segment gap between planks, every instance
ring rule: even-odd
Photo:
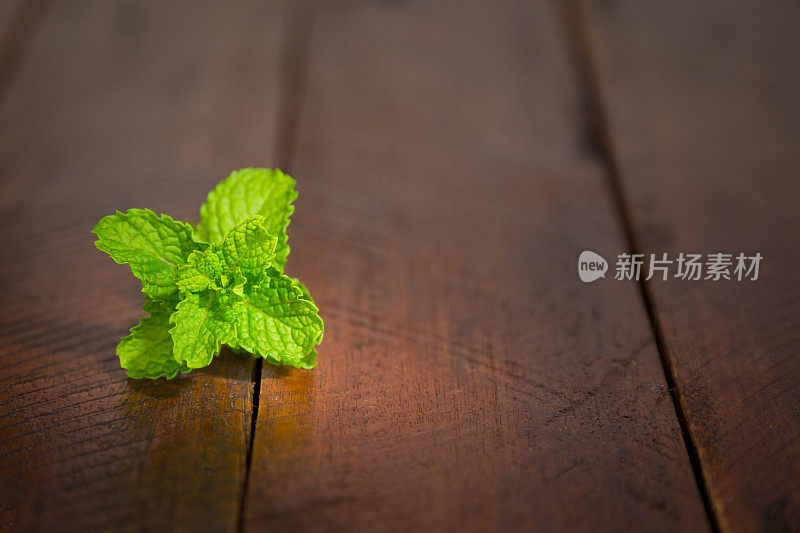
[[[309,52],[316,0],[306,0],[286,4],[286,30],[282,38],[280,58],[280,76],[281,76],[276,146],[276,159],[275,163],[267,162],[268,167],[277,167],[287,173],[291,173],[291,165],[302,105],[306,87]],[[255,436],[259,411],[260,393],[264,362],[262,358],[256,358],[253,374],[253,383],[251,421],[247,437],[245,471],[237,521],[237,532],[244,532],[247,496],[248,492]]]
[[[608,186],[630,253],[635,254],[643,253],[637,238],[615,154],[615,150],[600,92],[586,17],[579,0],[569,0],[558,6],[562,20],[563,32],[580,94],[581,117],[587,151],[597,158],[604,169]],[[676,385],[674,370],[664,339],[662,327],[659,321],[654,299],[645,280],[639,278],[638,283],[640,295],[648,317],[667,384],[697,487],[712,531],[720,532],[719,517],[715,514],[709,495],[707,481],[694,439],[688,427],[681,393]]]

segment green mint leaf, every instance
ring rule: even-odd
[[[201,210],[201,221],[197,228],[147,210],[135,209],[103,218],[94,229],[97,248],[108,253],[115,262],[129,265],[135,276],[141,279],[146,298],[144,310],[148,313],[117,346],[122,367],[134,378],[172,378],[178,373],[208,365],[224,343],[237,351],[246,351],[266,359],[269,363],[311,368],[316,365],[316,345],[322,341],[324,326],[310,293],[301,282],[282,274],[289,251],[286,232],[296,196],[293,179],[277,170],[251,168],[235,172],[210,193]]]
[[[238,271],[248,282],[257,283],[263,278],[267,269],[273,262],[278,238],[269,233],[265,227],[266,219],[260,216],[252,216],[244,219],[227,231],[221,244],[211,247],[220,256],[225,266],[224,276],[229,279]]]
[[[173,355],[175,360],[191,368],[206,367],[219,352],[222,343],[229,344],[235,341],[236,317],[229,297],[221,292],[207,291],[201,294],[185,293],[170,318],[170,334],[174,344]]]
[[[232,283],[230,285],[230,289],[232,293],[240,297],[244,297],[244,288],[247,282],[247,278],[239,272],[235,272]]]
[[[300,290],[302,294],[302,298],[307,300],[314,304],[314,301],[305,285],[297,278],[291,278],[293,282]]]
[[[151,210],[132,209],[125,213],[120,212],[103,218],[92,231],[99,237],[95,242],[97,248],[109,254],[115,262],[129,265],[134,275],[142,281],[142,291],[153,300],[162,301],[177,297],[177,268],[185,263],[192,251],[200,249],[204,246],[192,239],[193,230],[191,225],[174,220],[167,215],[156,216]]]
[[[187,263],[178,270],[178,280],[177,285],[179,290],[185,292],[200,292],[209,289],[220,289],[222,284],[222,275],[224,267],[221,257],[210,248],[204,252],[198,251],[193,252],[188,258]]]
[[[299,364],[295,365],[299,368],[312,368],[316,366],[317,350],[312,348],[311,352],[302,359]],[[316,305],[307,288],[298,278],[292,278],[293,282],[300,290],[302,294],[302,298],[308,301],[316,307]]]
[[[293,362],[291,365],[297,368],[310,369],[315,367],[316,365],[317,352],[316,349],[312,349],[305,357],[299,360]],[[279,366],[283,364],[288,364],[282,361],[271,356],[264,357],[267,361],[267,362],[274,365]]]
[[[165,302],[154,302],[147,297],[143,308],[148,315],[140,320],[139,324],[131,329],[130,334],[121,340],[117,347],[116,352],[119,357],[121,366],[127,370],[127,375],[132,378],[146,378],[155,379],[163,376],[170,380],[179,372],[189,372],[190,368],[177,362],[173,357],[173,342],[169,332],[169,319],[175,307]]]
[[[318,353],[315,347],[302,359],[295,365],[298,368],[310,369],[315,367],[317,363],[316,361]]]
[[[294,188],[296,181],[278,169],[246,168],[233,173],[210,192],[206,201],[200,209],[201,219],[196,229],[197,238],[209,242],[219,242],[228,231],[245,217],[259,215],[265,218],[263,226],[271,234],[277,236],[278,240],[272,265],[282,272],[289,252],[288,239],[286,231],[290,221],[289,217],[295,211],[292,202],[298,197]]]
[[[237,328],[236,340],[232,347],[242,349],[265,358],[270,362],[284,364],[302,368],[310,368],[316,365],[316,353],[313,347],[321,342],[324,328],[322,320],[318,315],[318,308],[309,300],[304,297],[302,289],[289,277],[280,273],[277,269],[270,268],[267,276],[260,285],[245,287],[243,302],[239,302],[235,305]]]
[[[265,219],[259,216],[247,217],[227,231],[221,242],[212,245],[204,251],[193,252],[189,257],[186,264],[179,269],[177,286],[181,291],[198,292],[208,289],[220,290],[227,287],[232,283],[231,288],[237,287],[235,292],[241,295],[245,282],[256,283],[261,280],[272,263],[277,238],[269,234],[263,226]]]

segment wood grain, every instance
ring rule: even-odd
[[[36,33],[37,25],[43,17],[43,13],[48,4],[47,0],[0,0],[0,102],[2,102],[3,90],[12,76],[15,69],[29,42],[32,35]]]
[[[293,250],[287,268],[307,283],[327,323],[318,366],[313,372],[264,367],[245,516],[247,529],[312,530],[506,530],[705,530],[708,526],[637,286],[611,282],[584,285],[576,275],[577,254],[588,248],[610,256],[626,248],[599,161],[586,150],[577,88],[555,12],[544,2],[321,2],[311,37],[308,82],[292,165],[300,193],[290,235]]]
[[[19,0],[0,0],[0,43],[3,43],[3,48],[7,46],[7,37],[9,33],[13,31],[11,27],[12,20],[14,17],[14,12],[18,10],[21,3]],[[0,48],[0,57],[3,53],[3,49]]]
[[[8,47],[7,40],[8,42],[8,36],[11,30],[10,26],[13,13],[18,4],[17,0],[0,0],[0,57],[4,56],[4,49]]]
[[[194,222],[206,192],[232,169],[271,162],[277,134],[281,16],[278,3],[81,1],[56,3],[49,11],[5,90],[0,116],[0,289],[3,301],[0,326],[0,527],[16,526],[23,530],[172,529],[232,530],[237,524],[244,476],[252,397],[252,360],[227,353],[208,368],[169,382],[127,380],[113,351],[116,343],[138,319],[143,296],[127,268],[113,263],[93,247],[90,230],[99,218],[118,209],[146,207]]]
[[[643,252],[761,253],[764,257],[759,279],[754,282],[648,282],[690,432],[696,445],[708,491],[720,528],[725,531],[787,531],[800,529],[800,444],[800,319],[797,302],[800,297],[800,209],[800,100],[800,5],[796,2],[645,2],[585,4],[597,76],[622,184],[628,197],[633,228]]]
[[[11,14],[18,4],[17,0],[0,0],[0,30],[4,33],[8,31],[8,24]]]

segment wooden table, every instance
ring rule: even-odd
[[[790,531],[800,529],[800,98],[800,13],[797,2],[527,1],[136,2],[124,0],[1,1],[0,16],[0,530],[566,530]],[[90,228],[113,210],[144,206],[195,223],[205,194],[233,168],[278,165],[296,176],[300,195],[290,232],[289,272],[307,282],[327,327],[316,370],[276,368],[226,351],[209,367],[169,381],[126,379],[113,349],[141,313],[142,294],[131,273],[94,249]],[[764,258],[757,281],[614,280],[616,257],[628,253],[760,253]],[[598,252],[612,263],[605,279],[582,284],[575,264],[584,249]]]

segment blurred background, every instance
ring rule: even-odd
[[[39,530],[502,530],[792,531],[800,527],[800,316],[797,311],[800,228],[800,2],[405,0],[266,1],[0,0],[0,450],[0,529]],[[320,308],[327,328],[315,370],[286,370],[225,351],[210,367],[169,381],[126,379],[113,349],[142,313],[138,281],[94,248],[91,227],[116,209],[149,208],[195,224],[206,193],[233,170],[251,166],[280,167],[299,181],[287,272],[304,280]],[[593,250],[613,263],[619,253],[759,253],[764,257],[758,281],[613,280],[581,283],[575,267],[582,250]]]

